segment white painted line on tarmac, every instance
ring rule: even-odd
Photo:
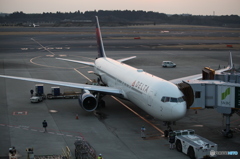
[[[38,131],[35,129],[31,129],[31,131]]]
[[[16,128],[24,130],[36,132],[45,133],[49,134],[62,136],[69,137],[74,137],[80,139],[85,139],[83,137],[79,136],[77,136],[66,134],[61,133],[57,132],[46,132],[43,130],[31,129],[27,126],[20,126],[22,125],[18,126],[15,126],[3,124],[0,124],[0,126],[14,128]],[[79,135],[79,132],[75,132],[78,133]]]
[[[49,50],[49,49],[53,49],[51,48],[49,48],[45,47],[33,38],[30,39],[32,40],[42,47],[43,49],[47,51],[53,55],[56,55],[54,53]]]
[[[82,139],[84,138],[80,136],[75,136],[75,138]]]

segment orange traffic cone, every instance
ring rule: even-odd
[[[76,118],[78,121],[79,117],[78,119],[78,114],[76,114]]]

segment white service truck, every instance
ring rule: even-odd
[[[196,135],[194,130],[191,129],[187,130],[180,130],[169,132],[174,134],[171,135],[175,135],[175,141],[176,149],[180,152],[184,152],[182,153],[186,154],[192,159],[204,158],[209,157],[216,157],[216,155],[214,155],[210,154],[210,151],[217,151],[217,144],[210,141],[198,135]]]
[[[41,96],[34,96],[30,98],[31,103],[38,103],[43,101],[43,97]]]

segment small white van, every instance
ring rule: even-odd
[[[162,63],[162,67],[176,67],[176,64],[171,61],[163,61]]]

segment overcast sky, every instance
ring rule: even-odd
[[[169,14],[181,14],[186,13],[196,15],[213,15],[214,12],[216,16],[217,15],[229,15],[233,14],[236,15],[240,15],[240,0],[0,0],[0,12],[5,13],[11,13],[17,11],[22,11],[25,13],[35,13],[52,12],[54,13],[58,11],[63,12],[74,12],[80,10],[81,12],[97,10],[138,10],[151,11]]]

